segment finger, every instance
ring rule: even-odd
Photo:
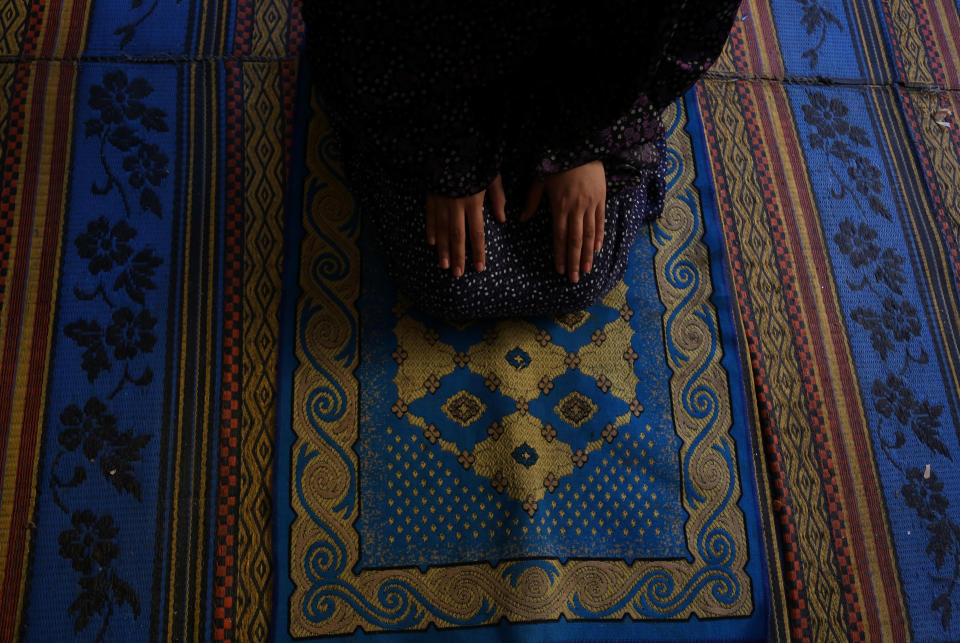
[[[435,229],[437,245],[437,251],[440,268],[445,270],[450,268],[449,233],[449,215],[445,208],[439,206],[435,211]]]
[[[502,223],[506,222],[505,207],[505,194],[503,188],[501,175],[499,173],[491,185],[487,192],[490,197],[490,208],[497,222]]]
[[[597,209],[596,230],[596,238],[595,245],[596,253],[600,251],[603,244],[605,228],[605,199],[602,199]]]
[[[449,235],[451,259],[451,266],[453,269],[453,275],[458,278],[464,275],[466,246],[465,213],[462,205],[458,205],[453,208],[451,217],[449,221]]]
[[[580,274],[580,260],[583,241],[583,212],[571,211],[568,221],[567,234],[567,263],[568,277],[572,283],[578,283]]]
[[[428,244],[432,246],[436,245],[436,223],[435,206],[432,199],[428,194],[426,209],[426,235]]]
[[[582,274],[586,274],[591,273],[595,248],[595,231],[596,219],[595,217],[596,207],[585,212],[582,218],[583,234],[583,238],[580,257]]]
[[[554,252],[555,267],[558,273],[562,275],[566,273],[567,225],[567,218],[565,212],[558,212],[555,208],[553,216],[553,230]]]
[[[520,220],[524,222],[532,218],[539,206],[544,188],[544,182],[538,180],[533,182],[529,191],[526,204]]]
[[[485,243],[482,202],[469,207],[467,219],[467,228],[470,239],[471,253],[474,268],[478,272],[483,272],[485,265]]]

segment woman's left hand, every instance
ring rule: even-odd
[[[538,208],[544,191],[548,194],[552,210],[554,257],[557,273],[566,274],[571,283],[578,283],[581,275],[591,273],[595,254],[603,247],[606,195],[605,169],[601,161],[597,160],[563,172],[551,175],[542,180],[534,180],[527,197],[527,203],[519,220],[526,221],[533,217]]]

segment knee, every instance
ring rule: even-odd
[[[577,285],[568,284],[558,302],[563,309],[561,313],[574,312],[587,309],[595,305],[605,297],[623,277],[626,265],[626,261],[611,257],[605,261],[598,262],[592,272],[582,278]]]
[[[458,282],[464,279],[456,280],[446,271],[430,269],[425,270],[421,268],[420,272],[408,270],[395,270],[389,275],[396,289],[412,302],[419,310],[431,316],[445,319],[458,320],[470,317],[469,302],[475,299],[465,295]]]
[[[592,282],[584,280],[577,286],[568,288],[566,292],[562,296],[558,298],[559,307],[558,314],[565,314],[589,309],[602,299],[609,291],[612,286],[608,287],[604,281],[599,280]]]

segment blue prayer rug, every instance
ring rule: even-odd
[[[275,630],[280,641],[381,632],[431,632],[480,640],[519,639],[762,640],[768,633],[768,583],[741,359],[722,261],[702,212],[712,197],[695,165],[685,109],[679,104],[670,111],[670,199],[663,220],[644,228],[633,248],[627,275],[602,301],[585,311],[561,316],[451,324],[423,315],[392,288],[360,220],[360,213],[342,180],[328,124],[316,105],[304,141],[302,220],[288,225],[284,320],[278,436],[280,496],[278,538],[281,613]]]

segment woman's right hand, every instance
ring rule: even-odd
[[[595,253],[601,249],[604,235],[606,192],[606,181],[603,163],[598,160],[566,171],[548,176],[545,180],[535,180],[528,195],[527,202],[520,220],[525,221],[531,219],[538,207],[545,189],[548,194],[552,210],[555,266],[559,274],[566,274],[572,283],[578,283],[581,274],[591,273]]]
[[[467,241],[469,240],[474,271],[482,272],[486,267],[483,207],[486,194],[490,196],[490,209],[496,221],[500,223],[505,222],[505,199],[501,175],[497,174],[489,188],[473,195],[459,198],[452,198],[427,193],[426,201],[426,234],[429,245],[436,246],[439,266],[442,270],[452,269],[453,277],[458,278],[465,274]]]

